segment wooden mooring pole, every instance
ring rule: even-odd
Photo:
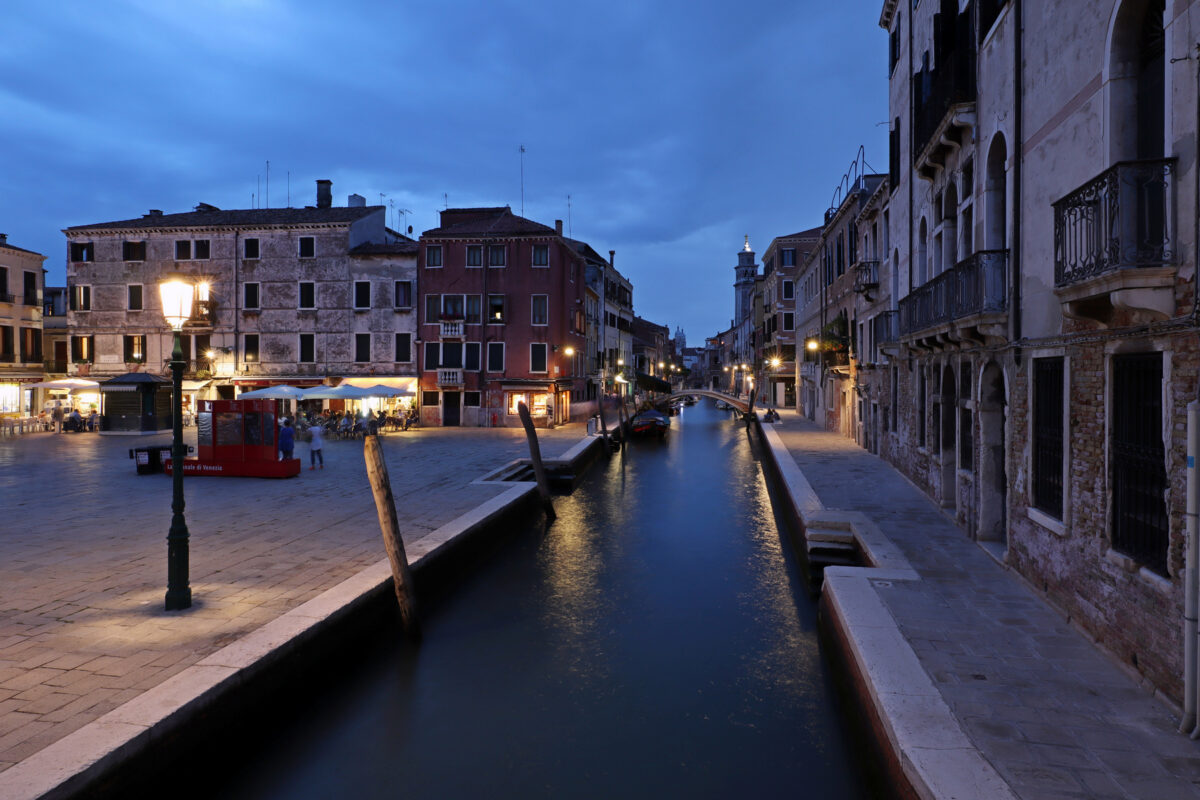
[[[420,628],[415,606],[412,578],[399,526],[387,469],[378,435],[364,436],[364,454],[368,477],[376,506],[383,539],[392,570],[396,595],[400,610],[403,628],[406,634],[413,638],[420,638]]]
[[[597,407],[601,430],[604,441],[606,456],[610,452],[612,444],[607,427],[604,412],[604,398],[603,393],[600,393]]]
[[[518,405],[518,413],[526,433],[531,458],[539,491],[544,509],[548,519],[553,520],[557,517],[553,506],[545,469],[541,457],[537,435],[533,425],[530,413],[525,403],[521,402]]]

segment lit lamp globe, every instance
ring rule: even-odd
[[[170,276],[159,285],[164,318],[174,331],[180,331],[192,314],[192,307],[195,287],[180,276]]]
[[[810,351],[815,352],[819,346],[817,341],[813,339],[809,339],[806,344],[806,348]]]
[[[778,358],[772,358],[770,361],[770,366],[773,368],[778,368],[782,361]]]
[[[564,354],[568,357],[574,356],[575,352],[574,347],[568,346],[564,350]]]

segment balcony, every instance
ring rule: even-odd
[[[912,77],[914,156],[914,165],[921,177],[931,181],[938,171],[944,167],[948,154],[958,148],[961,131],[973,128],[976,122],[975,105],[977,93],[974,48],[967,43],[973,41],[973,35],[969,33],[962,38],[960,46],[942,56],[936,69],[922,70]]]
[[[61,374],[65,374],[67,371],[67,362],[65,361],[48,360],[43,363],[44,371],[48,373]]]
[[[879,275],[880,261],[860,261],[855,268],[856,273],[855,277],[854,292],[864,295],[867,302],[871,301],[870,293],[879,287]]]
[[[981,342],[987,337],[1003,338],[1006,334],[1008,250],[977,252],[914,291],[899,302],[900,335],[913,339],[925,338],[928,345],[968,339]]]
[[[438,386],[461,386],[464,384],[463,377],[463,369],[439,369],[437,372],[437,380]]]
[[[464,332],[464,323],[461,321],[442,321],[440,324],[440,336],[444,339],[459,339],[463,338]]]
[[[871,322],[873,336],[876,347],[880,347],[897,342],[900,334],[899,317],[899,311],[885,311],[874,317]]]
[[[1176,159],[1120,162],[1054,203],[1055,239],[1055,288],[1065,315],[1109,326],[1120,313],[1132,325],[1170,318],[1175,312],[1176,209],[1175,186]]]

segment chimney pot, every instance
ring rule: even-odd
[[[7,234],[5,233],[0,233],[0,244],[7,244]]]
[[[561,219],[556,219],[555,222],[556,235],[562,236],[563,230],[563,223]]]
[[[347,206],[352,208],[359,207],[366,207],[366,198],[356,193],[348,195],[347,202]]]
[[[615,258],[615,250],[610,250],[609,252],[610,258],[609,263],[611,268],[614,266]]]
[[[332,181],[327,179],[317,179],[317,208],[330,208],[332,204]]]

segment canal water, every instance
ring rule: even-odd
[[[313,682],[277,728],[190,776],[184,795],[231,798],[294,798],[777,797],[851,798],[883,796],[866,774],[869,759],[844,720],[818,640],[815,605],[787,539],[776,523],[750,432],[706,400],[675,417],[667,441],[633,441],[624,454],[598,462],[570,496],[555,497],[558,520],[510,536],[453,588],[423,603],[423,643],[382,646],[363,657],[348,658],[339,680]]]

